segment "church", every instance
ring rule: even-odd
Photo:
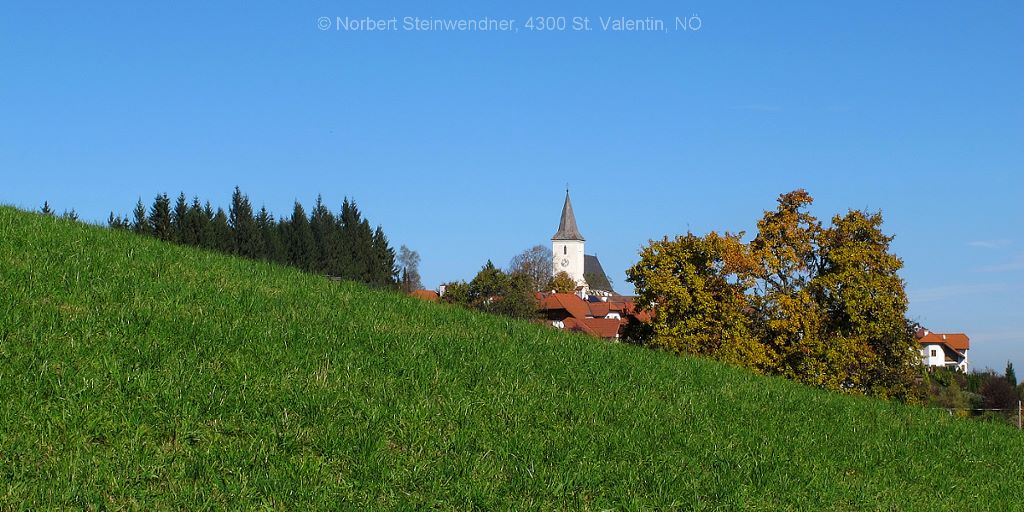
[[[637,311],[632,297],[621,296],[614,291],[597,257],[585,253],[585,240],[578,227],[570,198],[567,190],[558,229],[552,238],[552,273],[566,272],[576,283],[577,287],[574,293],[537,293],[538,310],[549,324],[555,328],[580,332],[607,339],[619,339],[625,327],[633,322],[650,322],[651,316],[650,311]]]
[[[615,294],[597,256],[585,254],[585,239],[578,228],[568,190],[567,189],[558,229],[552,238],[552,258],[553,264],[552,275],[565,271],[577,284],[579,293],[584,296],[590,295],[611,296]]]

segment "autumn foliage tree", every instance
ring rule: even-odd
[[[852,210],[843,216],[834,216],[831,227],[823,231],[819,239],[820,260],[817,274],[809,286],[817,304],[822,308],[825,335],[830,339],[840,341],[835,345],[854,354],[855,360],[843,370],[847,380],[843,384],[876,396],[906,397],[913,393],[913,381],[920,373],[920,360],[916,350],[917,345],[906,317],[908,302],[903,280],[896,274],[903,266],[902,260],[888,251],[892,238],[881,231],[882,214]]]
[[[842,216],[835,216],[828,228],[806,210],[814,200],[805,190],[780,195],[776,210],[766,211],[751,242],[743,243],[740,235],[688,235],[672,240],[653,241],[641,252],[641,260],[627,272],[638,293],[638,304],[655,310],[650,344],[678,352],[707,356],[819,387],[853,393],[910,400],[914,398],[914,380],[920,370],[913,335],[906,318],[907,300],[902,279],[897,274],[903,262],[888,251],[892,238],[881,231],[882,214],[852,210]]]
[[[565,271],[561,271],[550,278],[544,287],[545,291],[553,291],[557,293],[571,293],[576,290],[577,284],[575,280]]]
[[[638,303],[653,306],[656,312],[652,340],[655,345],[680,353],[703,355],[762,371],[769,365],[765,348],[751,335],[751,317],[745,313],[744,283],[740,278],[737,266],[745,264],[744,249],[737,236],[712,233],[704,238],[691,234],[671,240],[654,241],[641,252],[641,261],[628,271],[629,279],[639,291]]]

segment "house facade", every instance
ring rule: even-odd
[[[938,367],[953,368],[966,373],[969,367],[967,353],[970,347],[970,339],[965,333],[935,333],[923,328],[917,331],[915,335],[919,345],[919,351],[924,365],[930,367]]]

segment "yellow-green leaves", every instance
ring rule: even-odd
[[[638,293],[638,305],[654,309],[651,344],[682,353],[703,355],[763,372],[781,375],[811,385],[850,393],[913,399],[913,380],[918,363],[905,317],[907,302],[903,282],[896,274],[903,262],[888,252],[890,237],[881,232],[882,214],[852,210],[844,216],[835,216],[828,228],[806,210],[814,200],[804,189],[780,195],[776,210],[765,212],[753,241],[744,244],[741,235],[710,233],[702,237],[690,233],[672,240],[653,241],[641,252],[641,260],[627,272]]]

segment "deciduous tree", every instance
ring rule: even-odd
[[[535,291],[542,291],[551,279],[553,267],[551,249],[542,245],[536,245],[528,249],[513,257],[509,265],[508,274],[523,274],[529,279],[530,287]]]
[[[818,243],[819,260],[817,272],[808,285],[823,317],[824,334],[826,341],[851,353],[846,366],[838,369],[844,376],[843,387],[881,397],[892,396],[907,400],[915,396],[915,380],[920,373],[920,361],[912,328],[906,317],[908,303],[904,282],[897,273],[903,266],[902,260],[888,251],[893,238],[881,231],[882,214],[850,210],[846,215],[833,217],[831,226],[821,231]]]
[[[405,245],[402,245],[399,250],[397,259],[398,265],[401,270],[401,290],[405,293],[409,293],[413,291],[423,289],[421,278],[419,272],[420,256],[417,251],[412,250]]]
[[[655,311],[651,344],[677,352],[709,356],[724,361],[749,367],[759,371],[770,369],[772,365],[765,348],[751,333],[744,294],[745,284],[736,272],[747,262],[739,236],[729,235],[721,236],[713,232],[704,238],[691,234],[671,240],[655,241],[641,251],[641,261],[626,272],[638,291],[637,306]]]
[[[553,291],[557,293],[571,293],[575,291],[577,287],[576,281],[565,271],[561,271],[550,278],[544,287],[544,291]]]
[[[741,235],[693,235],[653,242],[641,252],[641,261],[629,270],[630,281],[637,287],[639,305],[655,310],[651,343],[681,352],[706,355],[820,387],[852,393],[917,400],[915,381],[921,368],[911,327],[906,318],[907,300],[902,279],[897,274],[903,262],[888,251],[892,238],[881,231],[882,214],[852,210],[843,216],[835,216],[827,229],[807,210],[814,200],[805,190],[780,195],[776,209],[764,213],[753,241],[744,245]]]

